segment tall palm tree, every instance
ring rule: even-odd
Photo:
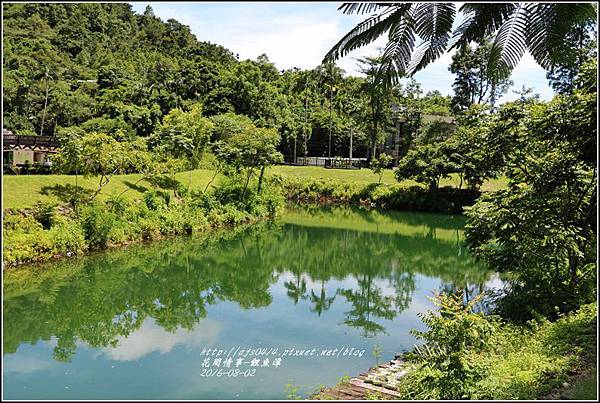
[[[451,30],[456,17],[456,8],[454,3],[343,3],[339,8],[344,14],[372,14],[343,37],[325,56],[324,61],[334,61],[354,50],[372,42],[383,34],[388,33],[388,42],[384,51],[385,62],[380,69],[380,77],[393,82],[406,75],[411,76],[450,50],[495,34],[491,54],[488,61],[488,68],[506,78],[527,50],[544,69],[550,69],[561,57],[561,51],[565,46],[565,35],[575,25],[596,18],[596,5],[591,3],[465,3],[458,11],[464,17],[457,29]],[[417,38],[421,43],[415,48]]]

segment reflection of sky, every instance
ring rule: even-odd
[[[116,345],[96,349],[78,341],[78,350],[70,363],[60,363],[52,359],[52,351],[56,344],[55,338],[33,345],[21,344],[16,353],[5,355],[5,397],[12,399],[26,398],[37,399],[209,399],[217,398],[277,399],[286,397],[285,385],[290,383],[301,387],[300,393],[307,394],[319,384],[333,385],[344,375],[357,375],[377,363],[372,353],[375,346],[380,345],[383,352],[380,361],[392,359],[394,354],[411,348],[416,340],[408,333],[411,328],[424,328],[416,314],[434,307],[427,297],[442,286],[440,279],[419,274],[414,275],[415,289],[409,306],[392,320],[382,319],[371,315],[370,319],[385,327],[385,332],[369,338],[363,337],[363,330],[343,324],[347,315],[353,308],[338,289],[359,290],[359,282],[352,276],[322,282],[304,274],[307,298],[300,299],[296,305],[288,295],[284,283],[297,281],[294,274],[285,271],[269,289],[273,302],[265,308],[243,310],[237,302],[226,301],[206,306],[207,316],[196,324],[192,330],[177,329],[171,334],[149,318],[128,336],[119,338]],[[362,357],[315,358],[285,357],[280,368],[259,368],[254,378],[211,378],[201,377],[203,358],[200,354],[203,348],[221,348],[227,350],[237,346],[287,349],[352,347],[366,351]],[[311,290],[319,298],[323,285],[326,297],[336,297],[330,309],[318,315],[310,310],[315,306],[310,300]],[[375,277],[372,287],[380,290],[382,296],[395,296],[396,292],[389,280]],[[491,279],[488,285],[500,284],[498,279]]]
[[[270,289],[274,302],[267,308],[243,310],[235,302],[223,302],[208,307],[207,319],[200,321],[191,332],[179,328],[173,334],[166,331],[149,319],[127,337],[120,338],[116,346],[92,350],[82,342],[71,363],[65,364],[51,360],[53,343],[39,343],[34,346],[22,345],[16,353],[4,357],[7,370],[4,376],[7,398],[138,398],[144,399],[165,398],[178,399],[199,398],[284,398],[286,393],[283,386],[288,383],[302,386],[301,393],[307,393],[319,384],[334,384],[342,375],[355,375],[376,364],[372,352],[377,342],[383,349],[382,361],[393,358],[394,353],[412,347],[414,340],[407,330],[422,327],[415,314],[433,307],[424,295],[440,285],[438,280],[417,275],[417,288],[410,307],[392,320],[373,319],[384,325],[387,333],[366,339],[361,336],[361,330],[343,325],[344,314],[351,309],[343,296],[337,295],[331,309],[322,313],[320,317],[310,311],[311,303],[308,299],[299,301],[296,306],[287,295],[283,283],[294,278],[289,274],[284,274]],[[288,357],[279,370],[272,368],[259,369],[254,378],[200,378],[202,367],[201,348],[230,348],[237,345],[241,347],[313,348],[337,348],[345,346],[367,350],[362,358],[310,358]],[[340,281],[325,282],[326,296],[334,296],[337,289],[358,287],[355,279],[347,278]],[[377,286],[384,290],[384,295],[394,295],[386,280],[376,280]],[[312,290],[320,296],[321,283],[307,281],[307,295]]]
[[[171,352],[175,346],[180,345],[184,346],[189,349],[193,349],[208,345],[213,345],[217,340],[221,328],[221,324],[210,319],[204,320],[200,323],[191,331],[187,331],[183,329],[178,329],[171,334],[158,325],[151,319],[146,319],[140,328],[127,337],[120,337],[116,347],[107,347],[100,350],[102,354],[115,361],[134,361],[154,352],[162,354],[166,354]]]

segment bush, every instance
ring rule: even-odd
[[[401,185],[369,184],[338,183],[331,180],[299,178],[287,178],[279,180],[279,184],[285,197],[289,199],[313,202],[351,203],[356,204],[368,205],[397,210],[462,214],[463,207],[473,205],[480,195],[478,191],[446,187],[432,190],[419,186],[406,187]]]
[[[52,228],[48,233],[48,237],[52,240],[54,253],[60,255],[69,256],[81,254],[87,250],[87,243],[83,229],[75,222],[70,221],[63,219]]]
[[[32,214],[35,219],[41,224],[44,229],[50,229],[54,222],[55,218],[55,204],[41,202],[39,200],[32,210]]]
[[[426,339],[428,347],[422,347],[406,355],[407,361],[405,368],[409,371],[396,385],[404,399],[425,399],[468,398],[486,400],[505,400],[509,399],[530,400],[543,398],[569,380],[569,374],[596,360],[596,342],[597,308],[596,304],[585,305],[580,309],[553,322],[546,319],[531,321],[525,325],[503,324],[467,310],[461,311],[458,299],[450,304],[456,307],[449,309],[442,307],[440,314],[431,312],[423,316],[430,329],[426,332],[418,333]]]
[[[164,209],[170,202],[170,194],[166,192],[162,191],[152,190],[148,190],[143,193],[143,198],[146,205],[149,209],[154,210]]]
[[[283,205],[284,199],[276,182],[265,179],[260,194],[253,182],[242,199],[243,186],[237,177],[232,177],[213,193],[183,193],[181,197],[173,198],[167,191],[149,190],[143,193],[143,200],[134,202],[118,196],[112,196],[105,202],[95,202],[83,205],[80,210],[64,214],[57,214],[54,205],[39,203],[30,215],[8,214],[4,222],[5,243],[4,248],[5,263],[11,265],[46,260],[57,255],[69,256],[79,254],[88,249],[98,249],[140,240],[150,240],[172,235],[187,234],[213,227],[237,225],[258,218],[275,214]]]
[[[476,313],[472,310],[481,298],[481,295],[463,305],[462,293],[449,295],[436,295],[433,302],[439,307],[439,311],[430,311],[418,315],[427,326],[429,330],[423,332],[412,330],[412,334],[426,343],[422,346],[416,347],[414,352],[407,355],[409,361],[420,365],[418,375],[413,381],[418,378],[418,383],[413,392],[419,394],[419,398],[436,399],[469,399],[477,397],[476,383],[484,378],[488,368],[472,356],[492,347],[492,336],[499,326],[493,317],[487,317],[482,313]]]
[[[94,203],[87,206],[81,211],[81,226],[83,229],[85,237],[90,247],[101,248],[106,247],[110,238],[110,232],[115,223],[115,214],[109,211],[103,205]]]

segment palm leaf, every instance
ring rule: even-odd
[[[505,20],[514,12],[515,4],[511,3],[492,4],[486,3],[466,3],[458,10],[465,15],[465,19],[458,28],[454,31],[449,45],[449,49],[457,48],[473,41],[477,42],[484,38],[493,34],[500,28]]]
[[[404,13],[410,9],[411,3],[398,6],[399,7],[391,6],[387,7],[383,12],[371,17],[360,23],[343,37],[326,55],[323,61],[326,62],[336,60],[344,56],[353,50],[372,42],[384,33],[388,31],[393,25],[399,21]]]
[[[396,84],[400,77],[404,75],[413,50],[415,38],[414,29],[414,20],[410,9],[404,16],[390,31],[389,40],[382,57],[382,63],[378,71],[377,82],[387,78],[388,83]]]
[[[391,5],[390,3],[344,3],[337,9],[342,11],[345,14],[363,14],[370,13],[380,8],[387,7]]]
[[[423,68],[428,64],[434,61],[445,52],[456,13],[454,4],[450,3],[423,3],[418,5],[414,12],[415,18],[415,31],[424,41],[419,48],[410,61],[407,71],[408,75],[412,75]]]
[[[518,3],[511,16],[505,20],[500,28],[492,45],[488,62],[488,69],[491,75],[495,75],[499,78],[506,78],[518,63],[524,54],[527,48],[526,41],[526,34],[530,10],[527,3]]]
[[[526,39],[527,46],[530,52],[538,64],[547,69],[551,68],[560,58],[562,51],[566,45],[564,42],[566,35],[571,28],[576,25],[596,18],[596,10],[594,4],[588,3],[540,3],[530,5],[530,14]]]

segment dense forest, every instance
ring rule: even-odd
[[[88,132],[97,131],[114,135],[120,130],[130,138],[151,135],[172,109],[190,110],[194,104],[201,103],[204,117],[234,112],[249,117],[257,127],[276,128],[283,139],[279,147],[285,156],[293,154],[294,142],[299,157],[306,151],[310,156],[327,156],[331,137],[331,156],[346,156],[352,131],[356,157],[382,142],[386,132],[393,132],[390,105],[395,102],[425,113],[449,115],[451,100],[437,92],[423,94],[416,80],[381,91],[373,85],[378,60],[377,56],[358,60],[366,77],[350,77],[334,64],[325,64],[310,70],[291,69],[279,71],[265,54],[254,60],[241,60],[227,48],[197,39],[188,27],[171,18],[165,22],[154,15],[149,5],[141,16],[132,11],[131,4],[104,4],[5,4],[4,10],[4,127],[18,134],[55,135],[60,128],[79,126]],[[416,136],[417,116],[406,130]]]

